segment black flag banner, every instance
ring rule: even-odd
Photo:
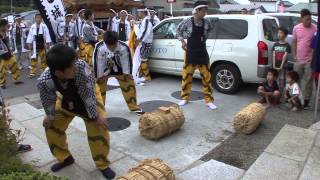
[[[59,21],[63,20],[65,16],[65,11],[64,7],[63,0],[34,0],[37,7],[39,11],[42,16],[45,23],[48,27],[52,41],[55,43],[56,43],[57,26]]]

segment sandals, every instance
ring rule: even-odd
[[[32,149],[31,145],[18,144],[18,146],[17,153],[21,153],[31,151]]]

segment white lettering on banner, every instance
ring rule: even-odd
[[[46,13],[46,15],[52,26],[54,32],[57,33],[57,26],[59,22],[60,21],[64,20],[65,15],[65,11],[64,7],[63,2],[62,0],[39,0],[42,6],[43,6]]]

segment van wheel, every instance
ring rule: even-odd
[[[232,94],[236,93],[239,89],[241,85],[242,81],[240,72],[238,70],[234,65],[228,64],[221,64],[216,67],[213,68],[212,73],[212,82],[215,89],[222,93],[227,94]]]

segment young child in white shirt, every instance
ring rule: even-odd
[[[292,111],[296,112],[297,111],[301,108],[301,96],[302,96],[300,87],[298,83],[299,80],[299,76],[297,72],[293,71],[292,71],[287,74],[287,84],[285,90],[284,96],[290,107]]]

